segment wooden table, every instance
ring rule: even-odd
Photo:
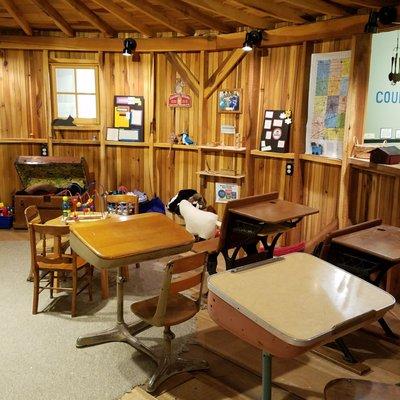
[[[304,253],[293,253],[281,258],[272,259],[210,276],[208,282],[209,293],[208,308],[211,317],[221,326],[247,342],[263,350],[263,400],[271,399],[271,355],[282,357],[294,357],[377,320],[395,305],[395,300],[390,294],[355,276],[320,259]]]
[[[98,268],[118,268],[117,281],[117,319],[115,327],[108,330],[79,337],[76,344],[78,348],[110,342],[125,342],[154,358],[154,355],[137,341],[134,335],[141,332],[149,327],[148,323],[142,322],[129,325],[125,323],[123,316],[123,291],[124,279],[122,275],[122,267],[129,264],[184,252],[190,250],[195,238],[183,228],[172,221],[164,215],[157,213],[148,213],[129,216],[118,216],[94,222],[70,224],[70,246],[80,256],[91,264]]]
[[[300,222],[303,217],[317,213],[318,210],[307,206],[279,199],[278,198],[278,192],[271,193],[239,199],[228,202],[226,206],[222,223],[218,251],[222,253],[225,259],[227,269],[249,264],[264,259],[272,258],[275,246],[278,240],[283,233],[293,228]],[[257,244],[260,240],[263,244],[265,252],[258,253],[257,248]],[[246,252],[246,257],[236,259],[241,248]],[[232,254],[227,253],[231,248],[233,250]]]

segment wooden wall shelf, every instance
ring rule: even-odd
[[[269,152],[265,152],[258,150],[251,150],[251,154],[255,156],[263,157],[276,158],[290,159],[294,159],[294,153],[287,153]]]
[[[199,146],[195,145],[186,145],[178,144],[174,144],[173,143],[172,148],[170,143],[154,143],[154,147],[157,148],[161,148],[186,150],[197,150]]]
[[[245,178],[245,175],[243,174],[233,175],[225,174],[221,172],[217,171],[206,170],[202,171],[200,171],[195,173],[201,176],[220,177],[238,180]]]
[[[83,125],[79,126],[52,126],[52,129],[55,131],[67,130],[74,131],[100,131],[101,129],[102,128],[98,125]]]
[[[389,175],[400,175],[400,164],[389,165],[385,164],[378,164],[372,163],[368,160],[351,157],[349,159],[349,163],[351,167],[361,169],[380,174]]]
[[[199,146],[198,146],[201,150],[213,152],[226,152],[241,153],[245,153],[246,149],[245,147],[224,146],[213,146],[201,145]]]
[[[134,147],[149,147],[149,143],[147,142],[138,142],[120,141],[105,141],[105,145],[108,146],[115,146]]]
[[[100,145],[100,141],[99,140],[79,139],[53,139],[52,142],[53,144],[66,145],[93,145],[98,146]]]
[[[340,159],[333,158],[322,156],[310,154],[301,154],[300,153],[299,158],[303,160],[315,162],[325,164],[341,166],[342,164],[342,160]]]
[[[0,138],[0,142],[1,144],[14,143],[18,144],[19,143],[27,143],[38,144],[47,143],[47,139],[39,138]]]

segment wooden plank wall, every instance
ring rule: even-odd
[[[54,140],[50,141],[54,155],[84,156],[99,181],[101,175],[106,189],[112,189],[122,185],[143,190],[150,194],[156,193],[165,203],[181,188],[200,188],[208,203],[213,205],[222,216],[223,206],[214,204],[216,178],[200,179],[196,172],[207,167],[214,170],[236,166],[239,173],[246,173],[245,153],[206,151],[195,148],[169,147],[170,135],[187,130],[196,143],[205,145],[216,141],[232,146],[234,137],[220,134],[220,124],[233,124],[241,134],[245,128],[247,92],[243,91],[244,112],[240,114],[217,114],[217,92],[206,101],[206,118],[200,131],[199,118],[200,102],[198,96],[187,87],[183,90],[191,95],[193,104],[190,109],[171,109],[167,107],[168,96],[173,93],[178,73],[163,54],[141,54],[139,63],[115,53],[56,52],[0,50],[0,166],[4,172],[0,175],[0,201],[11,202],[11,195],[20,185],[12,163],[18,155],[39,155],[40,149],[39,140],[46,140],[51,111],[46,90],[46,58],[97,60],[101,68],[101,127],[92,131],[65,131],[53,132]],[[300,131],[306,127],[296,126],[297,84],[303,72],[301,68],[302,45],[266,49],[261,56],[260,81],[260,117],[266,108],[293,110],[293,130]],[[308,240],[337,217],[340,166],[303,159],[300,164],[303,185],[302,190],[303,203],[320,209],[320,214],[308,218],[302,223],[301,238]],[[392,196],[398,196],[399,186],[398,178],[378,176],[358,171],[352,178],[358,194],[352,198],[352,220],[359,221],[382,213],[386,222],[400,225],[398,211],[384,205],[386,201],[393,205]],[[145,142],[137,146],[104,144],[102,127],[113,126],[113,96],[130,94],[145,96]],[[251,155],[254,171],[253,176],[246,176],[253,186],[255,194],[278,190],[281,198],[290,200],[293,196],[292,187],[293,177],[284,175],[288,159]],[[245,58],[220,85],[220,89],[246,88],[249,77],[249,59]],[[208,78],[217,71],[230,53],[226,51],[206,53],[205,64]],[[316,43],[313,52],[330,52],[350,49],[352,43],[349,39]],[[200,78],[201,53],[177,53],[196,77]],[[251,133],[258,148],[261,130],[261,121]],[[153,136],[150,127],[153,115],[156,123]],[[367,184],[371,195],[363,194]],[[244,196],[244,181],[239,181]],[[72,139],[80,139],[80,143],[71,143]],[[12,138],[16,143],[4,143]],[[38,142],[22,143],[29,139]],[[235,182],[228,178],[221,181]]]

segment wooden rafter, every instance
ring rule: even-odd
[[[348,6],[350,2],[352,5],[360,7],[364,7],[376,9],[380,9],[383,5],[388,5],[388,3],[392,3],[392,5],[395,5],[396,1],[394,0],[390,2],[386,1],[376,0],[335,0],[336,3],[339,3]]]
[[[250,27],[261,28],[265,28],[270,21],[266,18],[259,17],[248,14],[237,8],[231,7],[225,5],[219,0],[197,0],[194,4],[192,0],[183,0],[184,2],[206,10],[207,11],[211,11],[217,14],[228,18]]]
[[[72,37],[74,36],[74,32],[70,25],[53,6],[46,0],[31,0],[35,5],[39,7],[42,11],[52,19],[56,26],[68,36]]]
[[[139,22],[137,16],[127,11],[121,7],[109,0],[93,0],[93,2],[97,4],[112,14],[132,28],[138,31],[147,36],[153,36],[156,34],[148,26]]]
[[[123,2],[136,8],[153,19],[159,22],[169,28],[173,31],[180,33],[184,35],[193,35],[195,31],[190,26],[183,22],[172,19],[165,14],[157,10],[155,6],[149,3],[145,0],[123,0]]]
[[[236,66],[248,53],[244,51],[240,48],[232,51],[231,55],[225,59],[222,68],[219,68],[218,73],[212,76],[212,80],[208,80],[207,86],[204,91],[204,97],[208,98],[217,90],[219,86],[226,78]]]
[[[21,12],[18,8],[13,2],[12,0],[1,0],[0,2],[2,3],[4,7],[7,11],[13,18],[27,35],[32,36],[32,30],[29,24],[26,20]]]
[[[284,2],[295,6],[301,8],[312,11],[331,16],[342,16],[349,15],[349,13],[345,7],[340,6],[321,0],[283,0]]]
[[[199,94],[199,80],[195,77],[191,71],[184,62],[178,54],[169,51],[166,55],[167,60],[173,65],[185,83],[187,83],[191,90],[197,95]]]
[[[288,21],[296,23],[301,23],[308,22],[292,9],[287,8],[279,4],[274,3],[270,1],[260,0],[235,0],[236,2],[251,8],[257,9],[262,11],[266,14],[281,20]]]
[[[79,0],[64,0],[77,12],[80,14],[89,22],[100,31],[109,36],[115,36],[116,34],[115,30],[90,9],[86,5],[83,1]]]
[[[234,31],[234,27],[202,12],[200,9],[194,8],[180,0],[160,0],[160,4],[172,9],[176,10],[183,15],[192,19],[195,19],[209,28],[210,28],[223,33],[228,33]]]

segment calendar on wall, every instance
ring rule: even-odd
[[[267,152],[279,152],[283,153],[288,152],[289,146],[289,139],[290,127],[292,122],[290,110],[270,110],[266,109],[264,113],[263,126],[260,142],[260,150]]]

